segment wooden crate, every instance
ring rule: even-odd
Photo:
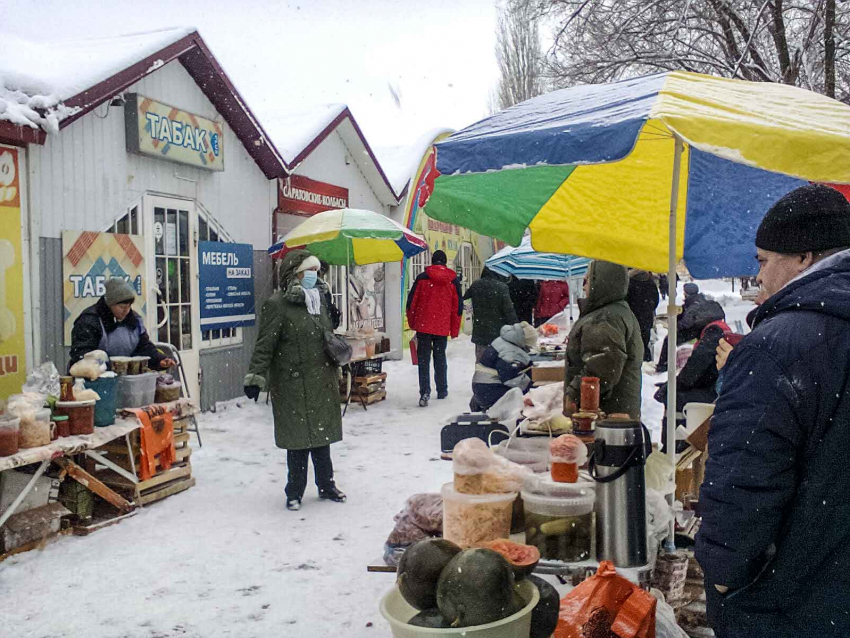
[[[160,464],[160,455],[156,456],[156,473],[149,479],[135,484],[111,469],[99,466],[91,459],[87,460],[88,470],[96,477],[119,493],[124,495],[141,505],[149,504],[185,490],[195,485],[190,460],[192,449],[190,445],[189,418],[174,419],[175,460],[167,471]],[[105,453],[108,459],[120,467],[130,472],[135,468],[137,473],[141,463],[140,432],[136,430],[130,434],[130,450],[124,439],[115,440],[97,449],[98,452]]]

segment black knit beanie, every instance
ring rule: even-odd
[[[447,265],[447,256],[445,252],[441,250],[438,250],[433,253],[432,258],[432,265]]]
[[[783,254],[790,254],[821,251],[830,249],[850,246],[850,203],[841,192],[828,186],[817,184],[810,184],[796,189],[779,199],[768,211],[757,230],[756,243],[757,248]]]

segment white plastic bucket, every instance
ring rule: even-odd
[[[706,420],[712,416],[716,405],[708,403],[702,403],[692,402],[685,405],[683,409],[683,413],[686,419],[686,425],[687,435],[692,434]]]
[[[528,602],[520,611],[502,620],[491,623],[469,627],[441,629],[417,627],[406,623],[419,612],[406,602],[395,585],[381,600],[380,611],[384,618],[390,623],[392,634],[395,638],[415,638],[441,636],[445,637],[462,636],[466,638],[527,638],[530,633],[532,611],[539,601],[540,595],[536,587],[528,579],[517,584],[519,594]]]

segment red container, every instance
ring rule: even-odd
[[[53,420],[55,427],[55,431],[57,439],[58,438],[70,436],[70,426],[69,417],[62,415],[64,416],[54,416],[52,420]]]
[[[569,463],[553,458],[551,461],[551,477],[554,482],[565,483],[577,483],[579,475],[577,463]]]
[[[595,412],[599,410],[600,398],[600,379],[595,377],[583,377],[581,382],[580,395],[580,410],[583,412]]]
[[[414,338],[410,340],[409,344],[412,364],[417,366],[418,364],[417,340],[414,336]]]
[[[79,435],[92,434],[94,431],[94,423],[95,401],[87,401],[85,402],[58,402],[56,408],[56,414],[61,415],[68,416],[69,430],[70,435]]]

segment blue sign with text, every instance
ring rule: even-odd
[[[256,317],[255,310],[253,262],[253,249],[251,245],[231,243],[203,241],[199,243],[200,326],[202,331],[254,325]]]

